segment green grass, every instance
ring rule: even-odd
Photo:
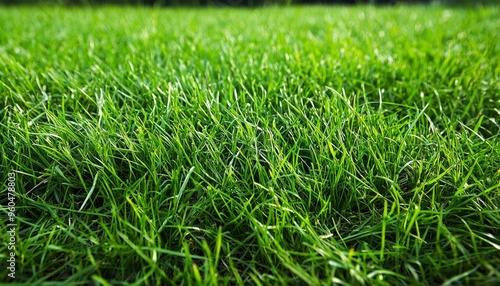
[[[16,173],[17,260],[15,281],[33,285],[82,285],[95,284],[112,285],[273,284],[430,285],[495,284],[500,282],[500,124],[500,44],[500,8],[452,9],[437,7],[394,7],[378,8],[368,7],[307,7],[248,9],[190,9],[166,10],[123,8],[0,7],[0,129],[1,145],[0,178],[6,191],[8,172]],[[7,192],[2,192],[1,241],[7,241]],[[0,244],[0,281],[7,281],[7,243]]]

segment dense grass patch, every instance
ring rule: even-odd
[[[7,182],[8,172],[16,172],[17,256],[16,280],[34,285],[54,280],[73,284],[236,284],[370,284],[387,285],[500,283],[500,142],[499,51],[500,9],[496,7],[472,10],[431,7],[374,8],[370,7],[312,7],[298,8],[165,10],[106,7],[99,8],[0,8],[0,74],[1,182]],[[8,241],[7,219],[0,222],[2,241]],[[0,260],[5,261],[10,254],[5,243],[0,246]],[[7,218],[7,194],[2,192],[2,214]],[[6,261],[0,279],[7,280]]]

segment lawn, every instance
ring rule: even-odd
[[[306,285],[456,285],[500,283],[500,41],[500,7],[452,8],[434,6],[356,7],[267,7],[255,9],[161,9],[105,6],[96,8],[46,6],[0,7],[0,148],[1,210],[0,281],[12,281],[35,285],[119,285],[268,284]]]

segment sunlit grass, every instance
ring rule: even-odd
[[[222,284],[348,284],[352,285],[493,284],[500,283],[500,206],[499,79],[499,45],[500,15],[498,7],[471,10],[413,7],[326,7],[243,9],[186,9],[164,10],[108,7],[94,8],[0,8],[0,78],[1,178],[7,183],[7,172],[16,171],[18,240],[16,280],[34,285],[56,280],[69,284],[137,285]],[[6,244],[0,246],[1,261],[9,256]],[[6,220],[2,220],[2,238],[8,238]],[[7,280],[7,267],[1,267],[0,280]],[[5,218],[7,196],[0,197]]]

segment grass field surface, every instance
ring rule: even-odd
[[[0,7],[0,170],[2,211],[0,257],[0,281],[42,285],[126,285],[222,285],[226,284],[285,285],[494,285],[500,282],[500,82],[500,8],[496,6],[474,9],[421,6],[371,7],[304,7],[244,9],[159,9],[123,7],[69,8],[43,7]],[[11,251],[15,258],[15,280],[9,274]]]

